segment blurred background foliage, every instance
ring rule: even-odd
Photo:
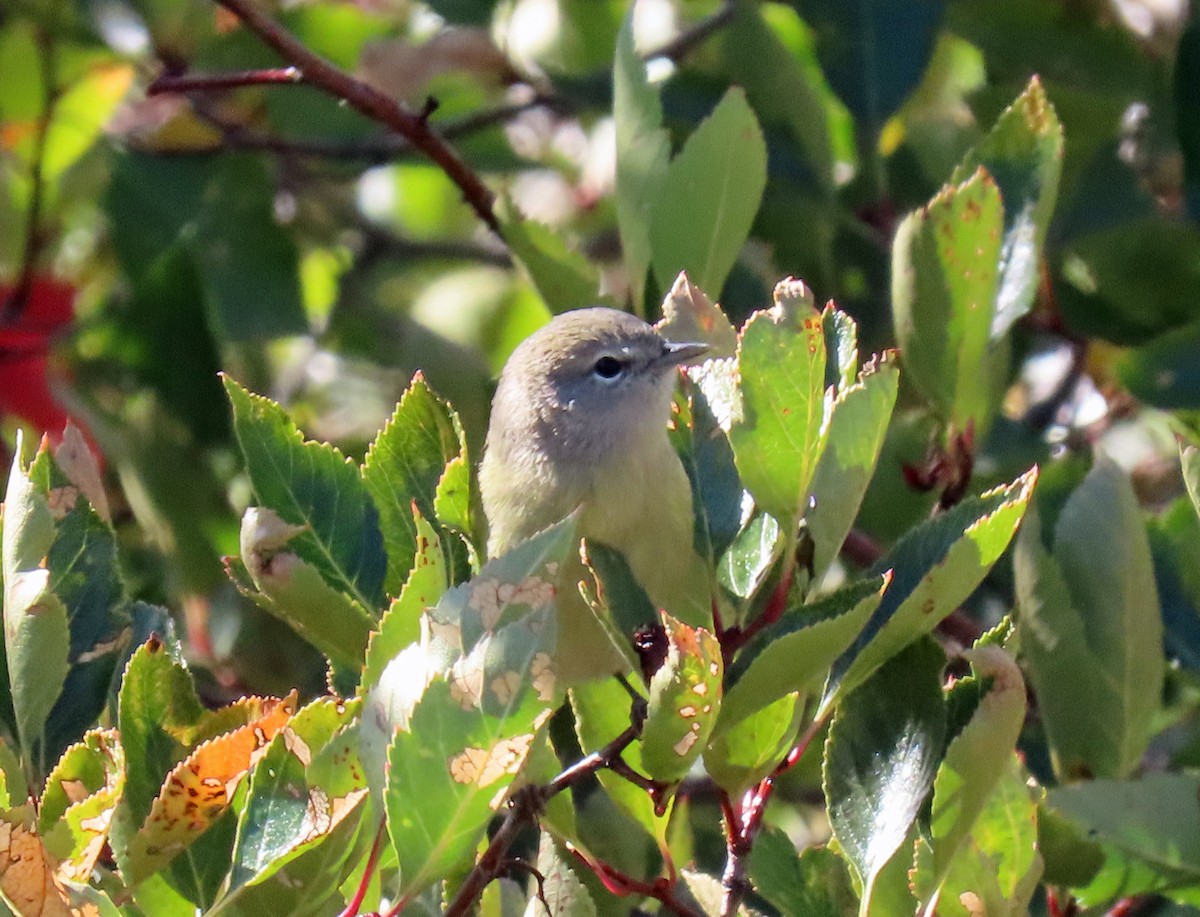
[[[377,124],[310,86],[290,84],[148,95],[160,75],[279,67],[279,57],[211,0],[7,0],[0,12],[0,395],[6,462],[17,426],[57,431],[69,414],[87,430],[123,500],[114,509],[133,595],[182,610],[189,647],[213,700],[245,692],[321,691],[325,666],[312,649],[234,592],[220,559],[237,551],[237,520],[248,499],[217,371],[283,403],[307,433],[360,455],[417,369],[459,410],[477,459],[494,377],[514,345],[564,303],[546,299],[442,171]],[[864,353],[892,346],[890,244],[897,221],[933,196],[1006,105],[1038,74],[1066,134],[1061,180],[1034,309],[1017,322],[1002,414],[975,448],[973,490],[1012,479],[1031,465],[1100,444],[1130,472],[1152,519],[1152,538],[1163,581],[1169,644],[1188,670],[1198,666],[1195,570],[1182,574],[1197,523],[1183,506],[1173,429],[1200,427],[1200,30],[1182,0],[735,0],[639,0],[633,25],[676,152],[734,83],[741,86],[767,140],[768,181],[749,239],[720,289],[708,289],[736,323],[768,302],[777,278],[793,274],[857,319]],[[574,250],[579,287],[653,318],[673,277],[649,272],[644,290],[630,288],[616,226],[612,60],[628,0],[306,0],[269,6],[272,15],[311,49],[428,117],[478,175],[529,220],[539,246]],[[914,391],[904,390],[856,535],[886,545],[928,514],[938,495],[911,487],[929,463],[936,424]],[[1012,602],[1008,568],[1001,564],[971,609],[987,622]],[[1068,490],[1088,463],[1053,463],[1042,488]]]

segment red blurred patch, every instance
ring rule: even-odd
[[[51,394],[51,374],[61,378],[61,370],[50,366],[48,354],[52,337],[73,320],[76,289],[68,284],[40,276],[31,283],[25,307],[13,322],[0,321],[0,415],[10,414],[19,418],[38,431],[49,435],[54,444],[59,444],[67,421],[72,421],[86,432],[86,428],[79,419],[71,417]],[[7,303],[12,287],[0,285],[0,303]],[[98,459],[101,454],[89,435],[88,442]]]

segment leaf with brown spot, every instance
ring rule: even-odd
[[[296,696],[294,692],[282,700],[268,700],[263,704],[263,717],[198,746],[168,774],[144,824],[130,845],[130,882],[138,882],[165,866],[214,823],[226,810],[238,783],[262,755],[273,737],[284,727],[296,710]]]
[[[723,670],[721,649],[715,637],[706,629],[689,627],[663,612],[662,616],[669,646],[667,659],[651,679],[648,715],[643,730],[642,753],[645,769],[652,779],[668,782],[681,780],[706,746],[720,710]]]
[[[0,817],[0,890],[6,903],[18,914],[24,917],[72,917],[86,912],[71,908],[68,903],[67,891],[55,880],[54,863],[34,828],[35,814],[31,804],[5,811]]]

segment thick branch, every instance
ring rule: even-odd
[[[345,102],[367,117],[394,130],[437,164],[460,189],[466,201],[483,221],[499,235],[500,226],[493,210],[494,196],[480,178],[437,133],[430,128],[425,118],[409,110],[368,84],[357,79],[316,54],[271,18],[258,10],[250,0],[216,0],[219,4],[234,13],[254,33],[300,71],[304,81]]]

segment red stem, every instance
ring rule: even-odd
[[[148,96],[170,93],[183,93],[191,91],[206,91],[264,85],[298,85],[304,82],[303,74],[297,67],[290,67],[239,71],[210,74],[164,74],[155,79],[145,91]]]
[[[386,826],[383,820],[381,819],[362,877],[354,896],[345,909],[340,913],[338,917],[356,917],[366,896],[369,885],[382,851],[383,840],[386,834]]]

